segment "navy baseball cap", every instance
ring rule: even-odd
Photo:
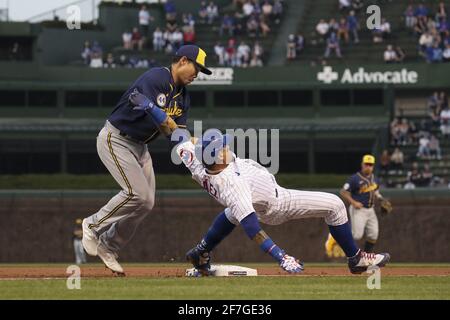
[[[204,50],[199,47],[195,45],[185,45],[183,46],[182,46],[176,51],[175,56],[182,57],[182,56],[186,56],[187,58],[198,66],[201,72],[210,75],[212,74],[211,70],[207,69],[205,65],[206,54]]]

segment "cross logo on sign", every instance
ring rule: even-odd
[[[327,84],[331,83],[336,80],[338,79],[338,73],[333,71],[331,66],[325,66],[323,69],[323,71],[318,73],[317,75],[317,79]]]

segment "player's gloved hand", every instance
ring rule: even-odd
[[[135,110],[141,110],[147,112],[151,111],[155,106],[146,96],[140,93],[136,90],[130,94],[129,99],[130,103],[136,106],[132,109]]]
[[[281,260],[280,263],[281,268],[289,273],[299,273],[303,271],[304,269],[303,264],[293,257],[286,254],[285,254]]]

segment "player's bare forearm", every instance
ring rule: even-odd
[[[340,190],[340,194],[348,203],[352,204],[354,203],[354,199],[351,197],[351,193],[343,189]]]
[[[178,128],[178,126],[173,119],[169,116],[167,116],[165,120],[159,125],[159,129],[165,136],[170,137],[173,132]]]

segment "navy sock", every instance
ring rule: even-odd
[[[357,247],[352,235],[350,225],[348,221],[346,223],[338,226],[328,226],[331,234],[336,241],[344,251],[347,257],[351,257],[355,256],[358,252],[358,247]]]
[[[213,250],[220,242],[232,232],[235,227],[235,225],[230,222],[226,216],[225,212],[221,212],[216,218],[212,224],[204,237],[198,247],[203,250],[205,250],[209,252]]]

